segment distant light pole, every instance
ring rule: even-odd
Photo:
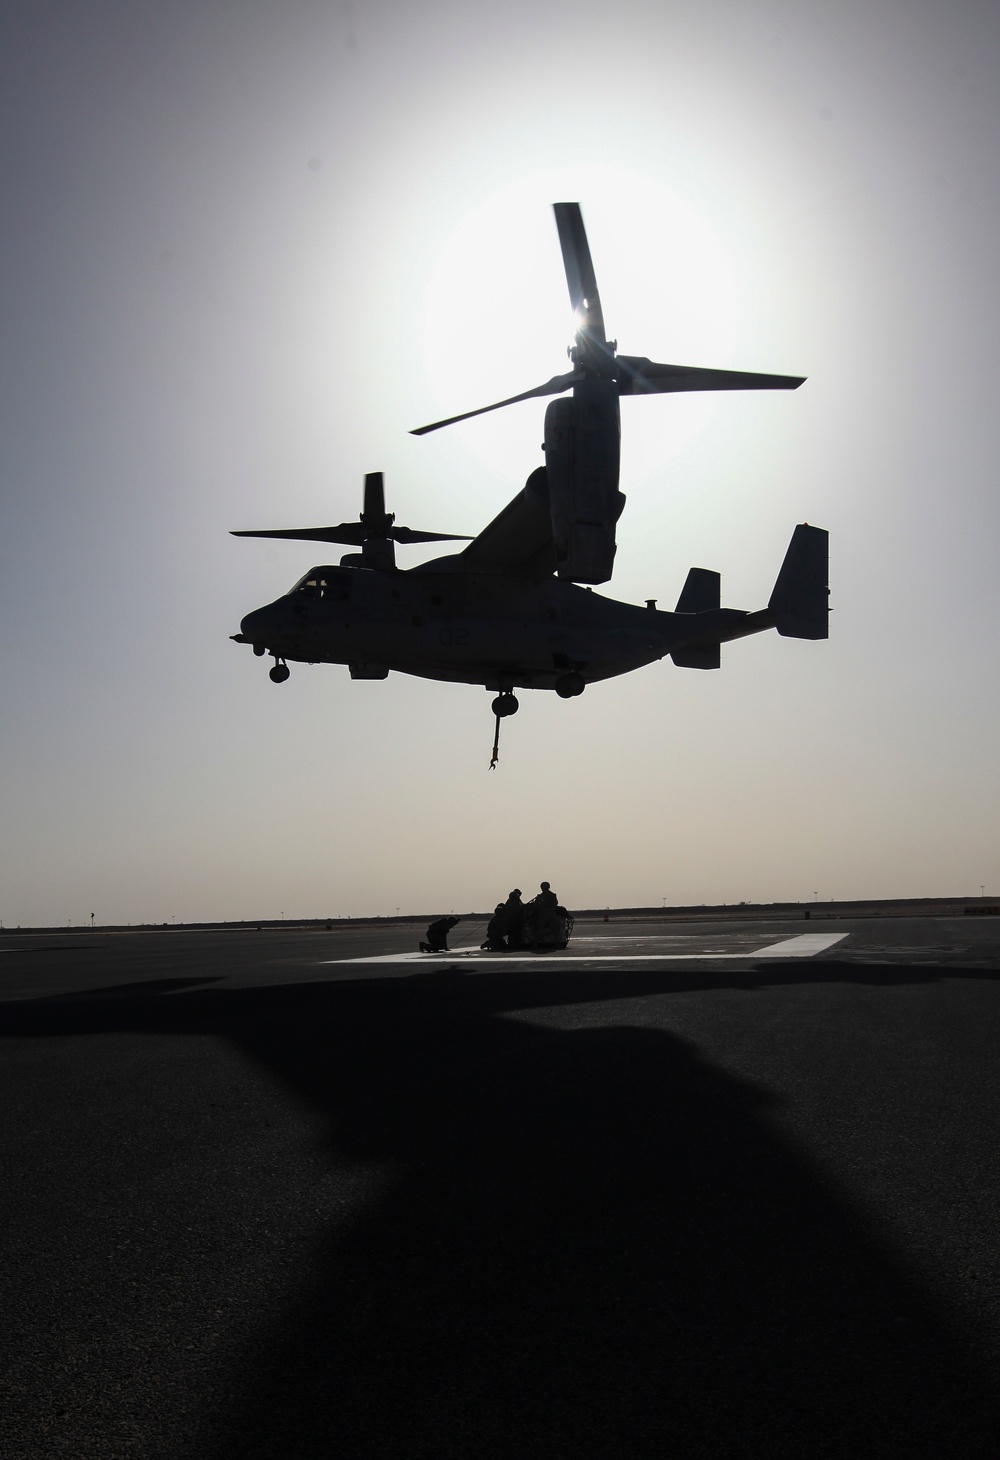
[[[814,902],[819,900],[818,899],[818,891],[814,891]]]
[[[666,895],[665,897],[665,894],[662,898],[662,909],[665,910]]]
[[[984,897],[985,895],[985,884],[981,884],[981,896]]]

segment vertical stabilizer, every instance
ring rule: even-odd
[[[675,611],[679,613],[693,613],[710,611],[719,609],[721,605],[721,575],[717,572],[696,567],[690,569],[681,592]]]
[[[768,605],[779,635],[813,640],[828,638],[829,595],[828,584],[828,532],[802,523],[795,528]]]
[[[675,612],[679,614],[702,614],[717,611],[721,605],[721,575],[714,571],[695,567],[690,569],[682,589]],[[704,642],[690,641],[670,651],[671,658],[678,667],[706,670],[717,669],[721,667],[721,652],[718,640]]]

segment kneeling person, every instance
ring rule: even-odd
[[[508,946],[504,936],[507,930],[507,922],[505,904],[500,903],[496,905],[493,917],[489,921],[486,940],[481,946],[482,950],[499,951],[507,951]]]
[[[451,929],[460,921],[460,917],[451,916],[439,919],[431,923],[428,927],[426,935],[426,941],[421,941],[419,947],[421,952],[435,952],[448,951],[447,936]]]

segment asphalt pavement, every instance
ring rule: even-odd
[[[450,955],[409,959],[421,930],[405,926],[0,936],[4,1392],[0,1408],[0,1455],[36,1457],[573,1457],[994,1456],[1000,1419],[1000,1161],[1000,918],[579,924],[566,953],[487,963],[459,925]],[[806,933],[837,938],[810,954],[788,946]]]

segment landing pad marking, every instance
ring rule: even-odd
[[[846,937],[846,933],[811,933],[783,939],[777,942],[748,950],[654,953],[575,953],[569,950],[553,950],[547,953],[533,952],[491,953],[476,947],[463,947],[439,953],[412,952],[322,961],[339,964],[399,964],[426,963],[430,958],[439,961],[473,961],[477,963],[546,963],[611,961],[615,962],[712,960],[787,957],[810,957],[831,947]],[[650,938],[637,938],[629,941],[648,945]],[[599,943],[607,940],[596,938],[588,941]],[[691,942],[704,941],[692,938]],[[670,942],[681,941],[675,937]]]

